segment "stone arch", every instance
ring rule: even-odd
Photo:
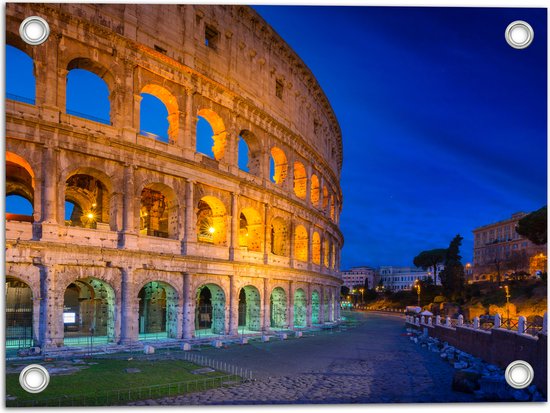
[[[88,344],[89,337],[94,336],[95,342],[100,342],[101,338],[108,342],[115,341],[115,309],[116,299],[115,290],[108,281],[91,276],[78,276],[64,283],[63,309],[64,345],[79,345]]]
[[[296,196],[302,199],[306,199],[307,189],[307,173],[304,165],[298,161],[294,161],[294,192]]]
[[[295,227],[294,242],[294,258],[300,261],[307,262],[308,260],[308,233],[306,229],[303,225],[298,225]]]
[[[177,139],[179,128],[179,109],[177,99],[169,90],[162,86],[152,83],[144,86],[140,93],[154,96],[164,104],[168,113],[167,120],[169,125],[167,133],[169,142],[173,143],[177,141]],[[142,116],[141,109],[140,105],[140,116]]]
[[[27,221],[32,222],[34,213],[34,201],[35,179],[34,171],[30,165],[25,159],[14,153],[10,152],[6,152],[6,172],[5,170],[6,181],[5,185],[6,191],[6,219],[10,220]],[[32,210],[30,214],[19,213],[22,211],[8,211],[9,204],[7,198],[11,196],[21,197],[30,203]],[[13,207],[16,208],[21,204],[21,201],[16,201]]]
[[[140,235],[144,235],[174,239],[178,239],[178,200],[175,190],[171,187],[163,183],[157,182],[152,183],[145,183],[142,188],[139,194],[140,200],[139,219],[140,225]]]
[[[213,144],[212,151],[215,159],[219,161],[224,158],[227,144],[227,135],[226,128],[222,119],[217,113],[210,109],[202,109],[198,111],[198,117],[201,117],[207,121],[210,125],[212,129],[213,133],[212,140],[213,138]],[[199,137],[197,137],[197,144],[199,140]]]
[[[238,319],[238,325],[239,331],[245,332],[246,331],[261,331],[261,300],[260,291],[254,285],[247,285],[240,289],[239,296]]]
[[[116,85],[116,80],[114,75],[111,70],[106,67],[101,63],[97,61],[91,59],[87,57],[76,57],[69,61],[66,67],[67,73],[74,69],[80,69],[88,71],[96,75],[101,79],[104,80],[108,87],[110,93],[115,89]]]
[[[5,280],[5,318],[6,326],[5,330],[6,336],[6,348],[23,348],[32,346],[37,338],[34,334],[34,327],[33,323],[34,315],[34,307],[33,303],[34,295],[31,286],[27,281],[17,277],[6,275]]]
[[[139,314],[138,318],[140,339],[154,339],[166,337],[169,338],[178,338],[178,306],[179,296],[176,288],[168,282],[159,280],[145,282],[138,292],[139,310]]]
[[[329,289],[325,287],[324,292],[323,312],[324,316],[324,322],[330,321],[329,318],[330,295]]]
[[[288,324],[287,315],[287,295],[285,290],[281,287],[275,287],[272,291],[270,297],[270,326],[273,328],[287,328]]]
[[[197,240],[200,242],[210,243],[216,245],[226,245],[227,241],[227,215],[224,203],[219,199],[213,196],[208,195],[202,197],[199,201],[197,208]]]
[[[36,90],[36,78],[34,74],[35,66],[32,51],[27,47],[23,48],[7,43],[5,52],[6,54],[6,98],[30,104],[35,104]]]
[[[109,228],[111,224],[114,228],[115,206],[111,201],[112,193],[112,186],[110,177],[101,171],[88,167],[83,167],[74,169],[69,172],[65,171],[60,175],[64,177],[65,187],[65,208],[68,207],[67,203],[72,203],[74,207],[69,218],[65,210],[66,225],[88,228],[99,228],[104,224]]]
[[[288,163],[287,158],[283,150],[277,147],[271,147],[270,173],[270,177],[271,181],[278,185],[282,185],[286,180],[288,173]]]
[[[247,248],[250,251],[263,252],[263,235],[264,235],[261,215],[257,210],[251,207],[246,207],[241,210],[239,222],[239,246]]]
[[[322,210],[326,213],[328,213],[329,199],[329,193],[328,188],[325,184],[323,187],[323,199]]]
[[[334,222],[335,218],[335,208],[336,208],[335,204],[335,200],[334,195],[331,195],[330,200],[330,217]]]
[[[283,218],[279,217],[274,217],[271,222],[270,242],[271,246],[271,253],[275,255],[284,256],[288,256],[288,252],[289,248],[288,243],[289,238],[288,229],[288,224]]]
[[[314,231],[312,237],[312,262],[315,264],[320,265],[321,261],[321,239],[319,233],[316,231]]]
[[[311,297],[311,312],[312,324],[319,324],[320,322],[320,316],[319,318],[320,310],[320,296],[318,291],[313,289]]]
[[[319,179],[316,174],[312,174],[311,179],[311,184],[310,197],[312,205],[316,207],[319,207],[320,195],[320,184]]]
[[[306,317],[307,309],[307,298],[306,294],[303,289],[299,288],[295,290],[294,297],[294,326],[299,328],[306,327],[307,323],[307,315]]]
[[[329,260],[330,252],[330,243],[328,237],[325,237],[323,241],[323,265],[327,268],[329,268],[329,264],[330,264]]]
[[[248,152],[246,170],[249,173],[256,176],[261,176],[261,145],[258,139],[255,134],[250,131],[245,129],[240,132],[238,138],[239,142],[243,141],[246,144]],[[239,147],[239,155],[238,164],[240,169],[244,170],[240,157],[241,151]]]
[[[220,335],[225,334],[226,297],[223,288],[216,284],[212,283],[203,284],[197,288],[196,293],[195,318],[195,330],[199,336],[211,334]]]

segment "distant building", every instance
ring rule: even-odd
[[[375,288],[378,281],[376,278],[376,272],[374,268],[366,266],[359,267],[354,267],[349,270],[345,271],[341,271],[342,278],[345,286],[352,290],[354,285],[365,285],[365,279],[368,279],[368,288],[370,289]]]
[[[502,281],[506,275],[523,271],[532,275],[540,270],[546,272],[546,245],[540,247],[518,234],[515,230],[519,220],[528,214],[522,212],[512,214],[511,218],[479,227],[473,230],[474,241],[473,267],[470,281],[496,280],[499,273]],[[541,262],[541,268],[537,267],[536,262]],[[545,259],[540,259],[542,255]],[[531,265],[532,260],[535,265]]]
[[[425,281],[430,277],[436,285],[441,285],[439,274],[443,269],[444,265],[439,265],[437,269],[437,276],[435,280],[433,280],[433,269],[425,270],[421,268],[412,267],[382,266],[377,271],[378,278],[382,283],[385,289],[393,291],[411,290],[414,286],[416,280]]]

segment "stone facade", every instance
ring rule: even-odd
[[[143,333],[164,332],[167,338],[192,339],[202,327],[214,334],[236,335],[244,322],[248,330],[303,326],[339,319],[340,255],[343,239],[338,224],[343,199],[339,183],[342,164],[342,140],[339,126],[328,101],[308,67],[256,12],[243,6],[159,5],[10,4],[6,8],[6,41],[32,58],[36,83],[35,104],[8,99],[6,103],[7,195],[18,194],[33,204],[33,217],[9,216],[6,225],[6,277],[28,285],[32,293],[32,327],[34,343],[48,347],[62,347],[69,332],[63,313],[78,312],[80,333],[88,325],[110,342],[123,343],[138,341]],[[66,75],[77,67],[101,76],[109,88],[110,121],[104,124],[66,113]],[[168,143],[139,132],[141,93],[153,94],[164,103],[168,112]],[[52,32],[44,44],[31,47],[20,40],[18,32],[21,21],[31,15],[44,17]],[[212,125],[214,159],[197,152],[195,130],[200,115]],[[238,137],[245,139],[249,149],[249,173],[238,169]],[[67,199],[78,206],[70,220],[64,221]],[[270,177],[270,157],[274,165],[274,176]]]

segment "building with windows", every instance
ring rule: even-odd
[[[518,221],[528,214],[523,212],[513,213],[510,218],[473,229],[474,245],[472,276],[472,282],[490,280],[496,281],[499,276],[502,280],[509,274],[523,271],[532,275],[538,271],[546,271],[546,245],[542,246],[536,245],[516,232]]]
[[[6,106],[6,318],[8,347],[36,345],[48,348],[87,344],[93,334],[95,343],[134,343],[147,340],[190,340],[197,337],[226,336],[285,328],[300,328],[339,319],[340,251],[344,240],[340,230],[342,147],[341,130],[328,100],[304,62],[254,10],[245,6],[114,4],[34,4],[12,3],[6,5],[7,70],[17,70],[18,80],[33,91],[27,96],[17,95],[8,83]],[[21,40],[18,27],[27,16],[42,16],[52,30],[46,42],[32,47]],[[167,126],[163,132],[151,131],[146,121],[150,101],[161,106]],[[105,89],[105,119],[86,112],[95,86]],[[74,83],[83,72],[97,83]],[[72,106],[74,96],[80,97],[78,110]]]
[[[411,290],[414,286],[416,280],[425,281],[430,277],[436,285],[441,285],[441,281],[439,277],[439,272],[443,270],[444,266],[439,264],[437,271],[438,273],[435,280],[433,280],[433,270],[424,270],[420,268],[413,267],[381,266],[377,271],[377,275],[379,282],[380,280],[384,289],[394,291]]]
[[[365,286],[365,280],[368,280],[368,287],[366,288],[372,289],[376,287],[378,281],[376,277],[376,272],[374,268],[366,266],[360,267],[354,267],[349,270],[341,271],[341,274],[344,286],[348,287],[351,291],[354,288],[352,287],[358,285]]]

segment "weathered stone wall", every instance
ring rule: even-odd
[[[240,289],[250,284],[259,290],[261,329],[270,328],[270,295],[277,286],[286,293],[286,323],[292,328],[294,292],[298,286],[307,292],[307,325],[311,325],[311,292],[319,292],[318,322],[338,319],[339,265],[343,237],[337,225],[343,200],[339,183],[342,161],[342,142],[339,127],[327,99],[305,64],[253,10],[244,6],[25,4],[10,3],[6,8],[7,43],[27,53],[33,60],[36,83],[35,105],[8,99],[6,106],[6,139],[7,161],[24,169],[29,177],[27,186],[34,208],[31,220],[6,222],[6,274],[27,282],[33,291],[33,327],[36,342],[45,346],[63,346],[63,298],[66,287],[75,280],[89,278],[106,283],[114,290],[114,302],[109,309],[115,322],[108,329],[116,342],[137,341],[139,329],[139,291],[150,281],[162,282],[171,287],[166,317],[169,337],[188,339],[194,337],[196,292],[202,285],[214,284],[224,299],[224,308],[216,308],[216,318],[225,324],[216,326],[216,332],[236,335],[238,323],[238,298]],[[104,79],[110,92],[110,125],[66,114],[66,76],[74,67],[89,70]],[[74,175],[85,175],[102,186],[101,220],[91,227],[68,226],[65,222],[65,200]],[[153,94],[166,105],[170,124],[167,143],[139,133],[141,92]],[[158,232],[142,231],[144,193],[160,193],[164,198],[168,219]],[[20,21],[33,14],[46,18],[52,31],[46,43],[32,47],[22,42],[18,33]],[[196,152],[196,124],[198,115],[211,116],[215,131],[214,160]],[[202,242],[198,236],[197,213],[200,200],[209,203],[217,229],[213,242]],[[247,137],[253,174],[238,169],[237,149],[239,136]],[[241,211],[250,221],[251,248],[239,241],[239,223]],[[278,221],[287,245],[273,254],[271,227]],[[269,178],[269,161],[274,149],[281,162],[276,168],[287,168],[276,183]],[[215,48],[204,44],[207,27],[217,33]],[[302,192],[295,192],[294,167],[299,164],[305,166],[297,178]],[[299,246],[294,245],[296,228],[300,229]],[[313,239],[320,247],[313,260]],[[6,176],[7,182],[19,182],[17,176]],[[282,97],[276,94],[282,84]]]

